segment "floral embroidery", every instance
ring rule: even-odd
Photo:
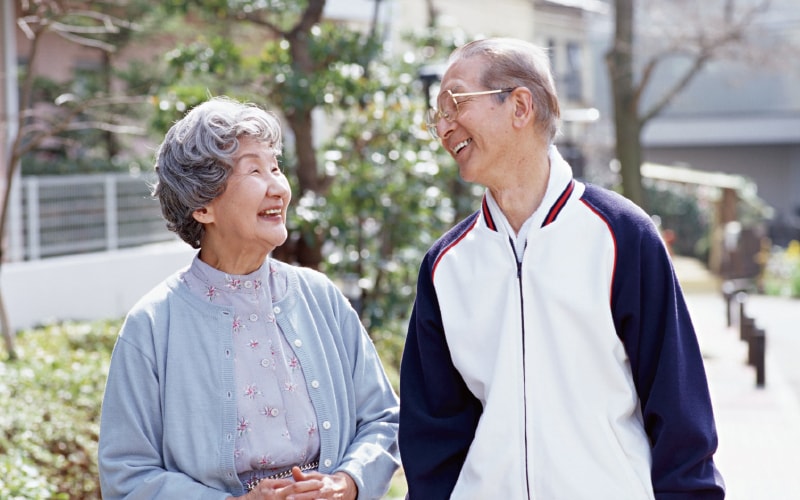
[[[250,422],[243,417],[240,417],[237,426],[237,431],[239,436],[241,437],[245,432],[249,432],[251,430],[250,427]]]
[[[235,443],[233,453],[237,467],[270,470],[287,461],[304,463],[313,458],[319,449],[319,428],[313,410],[313,406],[304,381],[299,360],[281,332],[274,309],[287,293],[281,263],[272,264],[268,259],[260,274],[231,275],[215,270],[207,270],[198,263],[199,268],[186,276],[194,294],[205,301],[229,308],[231,313],[228,317],[231,326],[226,341],[233,341],[225,359],[233,362],[237,382],[234,388],[240,410],[235,421]],[[281,394],[288,396],[286,405],[280,402]],[[258,321],[250,321],[253,313],[258,315]],[[276,280],[276,290],[271,290],[272,280]]]
[[[257,387],[255,384],[250,384],[246,386],[243,392],[244,396],[251,400],[255,399],[255,396],[261,394],[261,392]]]
[[[241,320],[242,319],[238,316],[234,316],[233,327],[233,332],[238,334],[240,330],[246,327]]]
[[[234,290],[238,290],[242,288],[242,284],[241,280],[237,278],[237,279],[232,278],[228,275],[226,275],[225,278],[226,282],[226,286],[230,289]]]
[[[259,461],[258,462],[258,466],[262,469],[264,469],[269,468],[275,464],[275,461],[269,456],[262,455]]]

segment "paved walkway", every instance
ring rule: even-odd
[[[756,319],[757,324],[768,322],[770,326],[762,325],[767,332],[766,385],[757,389],[755,370],[747,364],[747,345],[739,339],[738,326],[726,327],[724,301],[715,282],[695,262],[676,259],[676,270],[683,286],[705,360],[720,440],[716,461],[727,485],[727,500],[800,500],[800,398],[788,381],[789,366],[778,362],[777,352],[771,350],[770,336],[781,334],[800,336],[800,300],[771,299],[763,297],[753,298],[754,311],[747,314]],[[796,359],[800,365],[800,351],[794,356],[779,356],[781,360]],[[769,313],[769,318],[759,317],[757,309]]]

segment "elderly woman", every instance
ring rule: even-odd
[[[371,342],[346,298],[322,273],[273,260],[269,253],[287,239],[286,217],[291,190],[278,162],[282,142],[279,122],[263,109],[224,98],[214,98],[196,107],[170,129],[157,153],[155,195],[159,200],[169,228],[198,251],[192,262],[147,293],[128,313],[113,352],[103,404],[99,448],[100,479],[104,498],[279,499],[381,498],[398,466],[397,446],[398,401]]]

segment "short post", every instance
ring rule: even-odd
[[[741,330],[741,324],[744,317],[746,316],[745,311],[745,304],[747,300],[747,293],[742,291],[738,291],[734,296],[734,300],[736,301],[737,307],[738,322]]]
[[[756,369],[756,386],[760,388],[765,386],[765,362],[766,340],[766,332],[760,328],[753,328],[748,344],[748,362]]]
[[[740,335],[740,340],[747,342],[749,342],[752,332],[755,327],[755,322],[753,318],[751,318],[745,314],[742,314],[739,319]]]
[[[726,326],[728,327],[732,326],[732,302],[736,294],[736,290],[735,290],[732,282],[728,280],[723,283],[722,288],[722,293],[724,298],[726,310]]]

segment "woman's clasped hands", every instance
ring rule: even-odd
[[[280,479],[265,479],[259,482],[255,488],[240,498],[246,500],[356,500],[358,489],[352,478],[346,472],[337,472],[331,475],[314,472],[303,473],[299,467],[292,467],[292,478]]]

